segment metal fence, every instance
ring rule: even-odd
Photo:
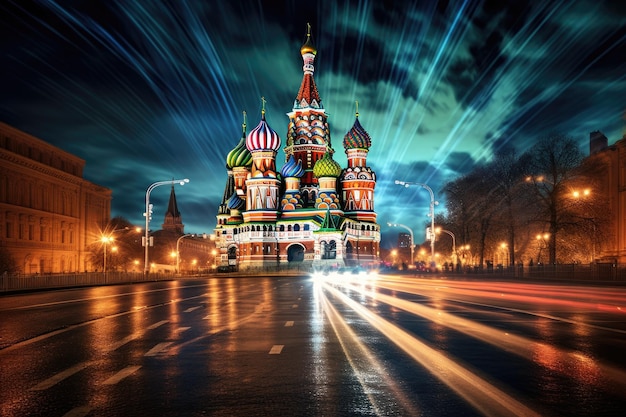
[[[95,273],[53,274],[17,275],[9,275],[5,274],[0,276],[0,293],[5,293],[19,291],[89,286],[108,285],[130,283],[156,281],[172,280],[175,276],[173,274],[151,273],[150,274],[122,272],[98,272]]]
[[[466,268],[462,270],[445,269],[441,272],[446,275],[456,275],[460,274],[475,275],[483,275],[495,277],[522,279],[552,280],[578,282],[579,281],[587,282],[618,283],[626,283],[626,265],[606,263],[597,263],[595,264],[561,264],[539,265],[532,266],[524,265],[518,265],[514,267],[507,267],[497,266],[490,268]]]

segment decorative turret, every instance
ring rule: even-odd
[[[303,206],[302,199],[300,193],[300,179],[304,174],[301,161],[296,161],[293,155],[290,155],[287,161],[283,166],[281,170],[281,175],[285,182],[285,193],[281,201],[281,209],[284,211],[290,211],[302,208]]]
[[[302,81],[291,112],[287,114],[289,121],[286,144],[284,150],[286,156],[293,155],[296,161],[301,161],[304,172],[300,182],[300,189],[305,207],[314,207],[318,189],[318,181],[313,172],[313,168],[318,160],[322,158],[327,149],[331,147],[330,132],[322,102],[313,77],[314,69],[314,62],[317,51],[313,44],[311,34],[311,27],[308,23],[306,39],[300,50],[304,64]]]
[[[315,207],[319,209],[336,209],[340,208],[340,203],[336,188],[337,180],[341,173],[341,167],[337,162],[333,160],[331,150],[329,150],[322,158],[317,161],[314,167],[314,175],[318,178],[319,184],[319,188],[318,195],[315,202]]]
[[[243,114],[242,135],[236,147],[229,152],[226,159],[226,163],[227,167],[232,173],[234,181],[234,190],[240,197],[245,198],[246,191],[245,186],[245,180],[249,174],[252,163],[252,157],[251,153],[246,146],[246,113],[244,110]]]
[[[280,137],[269,125],[265,119],[265,99],[262,97],[262,114],[261,121],[248,135],[246,139],[246,146],[252,155],[252,165],[251,174],[246,181],[246,211],[243,215],[245,222],[256,221],[276,221],[279,207],[279,182],[276,171],[276,154],[281,145]],[[251,211],[258,211],[256,214]]]
[[[280,148],[281,143],[279,135],[269,126],[265,119],[265,99],[262,98],[263,107],[261,120],[257,126],[249,133],[246,139],[246,146],[252,155],[252,169],[251,173],[252,177],[276,177],[275,158],[277,150]]]
[[[344,137],[343,143],[348,160],[348,167],[342,171],[341,177],[343,209],[348,217],[359,220],[375,222],[376,216],[374,212],[374,190],[376,182],[376,175],[366,164],[367,155],[371,144],[371,139],[369,135],[361,125],[359,121],[358,104],[358,100],[356,103],[356,118],[352,128],[348,131]]]

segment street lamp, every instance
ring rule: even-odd
[[[106,260],[107,262],[107,244],[113,242],[114,240],[112,236],[102,236],[101,238],[101,242],[102,242],[104,246],[103,255],[103,272],[105,277],[106,277],[106,273],[107,265]]]
[[[177,239],[176,246],[176,272],[179,273],[180,273],[179,265],[180,261],[180,257],[179,246],[180,242],[183,238],[191,236],[195,236],[195,234],[184,234]]]
[[[392,223],[388,222],[387,225],[390,227],[400,227],[404,228],[409,231],[410,237],[410,257],[411,265],[414,266],[414,237],[413,232],[411,228],[405,225],[396,223]]]
[[[148,187],[145,196],[145,210],[144,214],[145,218],[145,229],[144,244],[145,248],[144,269],[145,274],[149,273],[150,268],[149,261],[149,225],[151,218],[151,205],[149,202],[150,194],[153,189],[159,186],[170,184],[174,185],[175,183],[179,183],[181,186],[190,181],[186,178],[181,180],[161,181],[153,183]]]
[[[451,236],[453,245],[453,252],[455,256],[455,262],[457,266],[458,264],[458,255],[456,251],[456,247],[455,236],[453,232],[441,228],[437,228],[436,232],[443,232]]]
[[[395,180],[395,184],[403,186],[407,188],[413,185],[419,186],[425,189],[429,192],[430,196],[430,208],[429,215],[431,219],[430,237],[431,249],[431,268],[436,265],[435,256],[435,239],[434,216],[434,206],[438,205],[438,201],[435,200],[433,191],[429,186],[423,183],[415,182],[407,182],[403,181]]]

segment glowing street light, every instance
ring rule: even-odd
[[[435,254],[435,238],[434,215],[434,206],[438,205],[438,201],[435,200],[433,190],[427,185],[423,183],[415,182],[407,182],[403,181],[395,180],[395,184],[403,186],[407,188],[413,185],[419,186],[425,189],[429,192],[430,196],[430,208],[429,215],[431,219],[430,237],[431,249],[431,268],[436,265]]]
[[[101,237],[101,241],[103,244],[103,272],[105,277],[106,277],[107,267],[107,244],[112,243],[114,240],[112,236],[103,236]]]
[[[145,229],[144,244],[145,248],[144,269],[144,273],[148,274],[150,269],[149,258],[149,248],[150,244],[149,237],[149,226],[151,218],[152,210],[151,211],[152,206],[149,202],[150,194],[153,189],[159,186],[170,184],[174,185],[176,183],[180,184],[182,187],[185,183],[189,183],[189,179],[185,178],[180,180],[162,181],[156,182],[151,184],[147,189],[145,196],[145,210],[144,214],[145,218]]]
[[[409,231],[410,237],[410,263],[413,268],[414,262],[414,237],[413,232],[411,228],[405,225],[397,223],[392,223],[388,222],[387,225],[390,227],[400,227],[404,228]]]

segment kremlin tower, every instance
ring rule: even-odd
[[[343,144],[349,164],[343,169],[334,159],[327,116],[314,79],[314,64],[317,51],[311,38],[311,27],[307,25],[306,39],[300,50],[303,63],[303,77],[288,118],[287,135],[284,148],[285,162],[278,170],[276,164],[277,153],[281,146],[281,138],[266,122],[264,98],[260,123],[246,135],[245,112],[241,139],[226,157],[227,180],[223,198],[218,210],[215,232],[216,244],[220,251],[219,266],[233,270],[267,270],[309,267],[369,266],[377,264],[380,230],[374,210],[375,173],[367,164],[367,156],[372,140],[359,121],[358,106],[355,122],[344,138]]]

